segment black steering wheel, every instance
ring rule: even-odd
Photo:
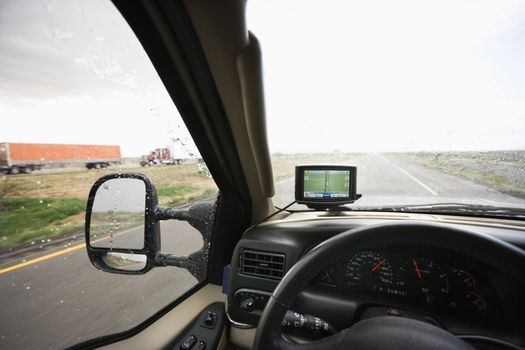
[[[324,268],[338,259],[347,256],[349,250],[356,251],[374,246],[375,242],[385,245],[398,245],[402,244],[427,245],[472,256],[508,273],[511,277],[525,286],[525,253],[514,246],[493,237],[446,225],[417,222],[391,223],[368,226],[347,231],[323,242],[309,252],[289,270],[274,291],[261,316],[256,333],[253,349],[258,350],[280,349],[280,350],[371,349],[389,350],[394,349],[412,350],[419,349],[473,349],[470,345],[452,334],[435,326],[416,320],[391,316],[376,317],[363,320],[356,323],[351,327],[324,339],[305,344],[297,344],[286,340],[281,332],[281,323],[286,312],[292,305],[299,292]]]

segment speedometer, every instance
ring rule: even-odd
[[[391,266],[387,259],[382,256],[378,251],[368,250],[356,254],[348,261],[346,268],[346,274],[347,284],[352,286],[369,287],[374,290],[379,286],[384,284],[388,285],[393,283],[393,274]]]

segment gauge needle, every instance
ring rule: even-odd
[[[413,263],[415,267],[415,269],[419,279],[421,279],[421,273],[417,263],[415,260],[416,259],[413,259]]]
[[[374,272],[384,263],[385,259],[383,259],[375,265],[371,270],[371,272]]]

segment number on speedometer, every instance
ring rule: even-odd
[[[393,274],[391,266],[387,259],[383,257],[380,253],[371,250],[367,250],[354,255],[347,264],[346,271],[347,283],[354,286],[367,287],[374,289],[381,284],[392,284],[393,280]]]

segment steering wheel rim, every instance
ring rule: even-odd
[[[291,307],[298,293],[302,289],[327,266],[348,254],[349,247],[354,251],[370,248],[373,242],[380,242],[384,245],[393,246],[402,244],[419,245],[429,245],[470,256],[487,263],[502,271],[506,271],[515,280],[525,286],[525,253],[516,247],[496,238],[483,234],[448,225],[423,222],[396,222],[362,227],[341,233],[321,243],[311,250],[289,270],[275,289],[262,313],[256,333],[253,349],[257,350],[278,349],[284,350],[301,349],[306,350],[313,349],[335,349],[342,345],[348,350],[353,337],[348,335],[353,327],[342,331],[330,337],[307,344],[296,344],[284,340],[280,329],[282,320],[286,311]],[[451,334],[436,327],[425,325],[448,334],[451,338],[446,339],[446,335],[442,334],[445,348],[458,348],[471,349],[469,345]],[[387,323],[397,323],[390,319]],[[421,344],[417,343],[417,348],[421,348]]]

